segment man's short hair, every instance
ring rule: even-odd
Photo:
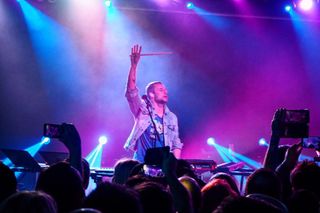
[[[162,82],[158,81],[154,81],[149,83],[148,84],[145,89],[145,92],[148,97],[149,98],[150,98],[149,95],[150,92],[154,92],[154,86],[157,84],[162,84]]]

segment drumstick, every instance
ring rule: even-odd
[[[139,55],[142,56],[149,56],[164,55],[169,55],[174,53],[172,52],[154,52],[152,53],[143,53]]]

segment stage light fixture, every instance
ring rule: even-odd
[[[260,146],[268,146],[268,144],[265,138],[260,138],[258,142]]]
[[[293,0],[293,4],[295,8],[300,9],[306,11],[308,11],[312,9],[316,3],[320,3],[319,2],[318,0]]]
[[[216,143],[214,138],[212,137],[211,137],[207,139],[207,144],[210,146],[214,146]]]
[[[313,0],[302,0],[301,2],[300,0],[299,7],[304,10],[308,10],[312,9],[312,8],[314,4]]]
[[[48,137],[42,137],[41,142],[42,144],[46,145],[50,143],[51,141],[52,140]]]
[[[189,9],[193,9],[195,5],[191,2],[187,2],[186,5],[187,8]]]
[[[290,12],[292,9],[291,5],[286,5],[285,7],[285,11]]]
[[[108,139],[106,136],[100,136],[98,140],[99,140],[99,144],[103,145],[107,143]]]
[[[105,0],[104,3],[106,6],[107,7],[111,7],[111,3],[112,5],[111,0]]]

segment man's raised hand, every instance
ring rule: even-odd
[[[141,49],[142,51],[142,46],[138,45],[134,45],[131,49],[131,53],[130,57],[131,61],[131,66],[137,67],[135,66],[137,66],[140,59]]]

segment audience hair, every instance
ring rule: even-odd
[[[256,212],[263,213],[281,213],[281,211],[277,208],[268,203],[258,200],[246,197],[241,196],[238,196],[234,197],[228,197],[222,201],[222,202],[213,213],[244,213],[242,212],[249,213],[258,213]]]
[[[228,183],[227,181],[220,179],[214,179],[209,182],[201,189],[202,197],[202,202],[201,213],[210,213],[215,210],[226,197],[231,196],[233,197],[238,196],[236,192],[233,191],[231,187]]]
[[[84,201],[83,207],[88,208],[93,208],[99,210],[104,213],[111,213],[115,212],[120,213],[141,213],[141,207],[138,193],[131,189],[123,185],[112,183],[107,182],[103,182],[97,186],[87,197]]]
[[[197,181],[192,178],[188,176],[183,176],[179,178],[179,180],[189,192],[191,197],[192,203],[192,204],[194,211],[192,212],[196,213],[200,211],[201,203],[202,205],[202,200],[201,189],[198,184]]]
[[[280,179],[274,171],[270,169],[266,168],[260,168],[255,171],[248,177],[245,189],[245,193],[246,195],[251,194],[258,194],[256,193],[267,195],[277,199],[281,199],[282,191],[282,184]]]
[[[235,179],[233,176],[227,173],[221,172],[219,172],[211,176],[210,181],[214,179],[221,179],[227,181],[230,186],[234,192],[236,192],[239,196],[240,194],[240,192]]]
[[[309,190],[313,192],[320,198],[320,167],[314,162],[305,160],[297,165],[293,170],[291,173],[290,177],[293,190],[305,189]]]
[[[75,209],[80,208],[85,195],[82,183],[82,179],[78,171],[74,168],[67,162],[58,162],[40,173],[36,186],[36,190],[44,191],[53,197],[57,203],[59,213],[60,212],[68,212]]]
[[[319,197],[318,197],[312,192],[308,190],[302,189],[301,189],[294,192],[293,193],[289,198],[288,203],[288,208],[290,213],[319,213],[320,211],[320,202]]]
[[[155,182],[145,182],[135,186],[134,189],[139,193],[142,206],[143,210],[144,213],[175,213],[172,195],[160,184]]]
[[[17,190],[17,180],[13,171],[7,166],[0,161],[0,203],[11,195],[15,193]]]
[[[112,180],[113,183],[124,184],[126,183],[132,172],[133,168],[139,164],[139,162],[135,160],[127,158],[124,158],[117,161],[114,167],[114,174]]]
[[[26,213],[24,212],[31,213],[57,213],[57,208],[55,200],[49,195],[43,192],[37,191],[22,191],[16,193],[12,195],[4,201],[0,209],[0,213]]]

